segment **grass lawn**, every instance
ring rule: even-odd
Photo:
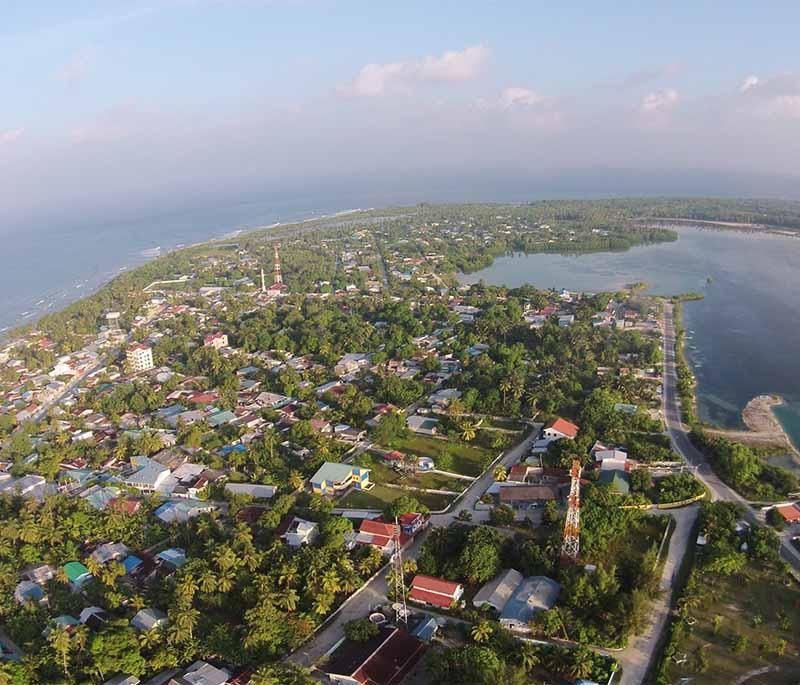
[[[341,500],[335,503],[337,507],[352,509],[383,509],[386,504],[404,495],[412,496],[431,510],[442,510],[454,499],[449,496],[390,488],[377,484],[371,490],[367,491],[352,490]]]
[[[479,476],[487,465],[496,457],[498,452],[483,447],[450,440],[443,440],[432,437],[412,434],[408,437],[391,440],[389,447],[403,452],[416,454],[421,457],[431,457],[438,466],[437,459],[444,452],[449,452],[452,456],[452,466],[446,470],[469,476]]]
[[[455,492],[462,492],[470,485],[470,481],[462,480],[450,477],[443,474],[435,473],[418,473],[417,475],[409,474],[403,478],[402,484],[406,486],[429,489],[438,489],[449,490]]]
[[[715,576],[699,606],[692,610],[691,617],[696,622],[678,645],[676,657],[680,660],[686,655],[686,662],[681,664],[670,662],[668,673],[671,682],[677,682],[681,678],[691,678],[692,685],[708,685],[733,682],[740,676],[752,670],[768,666],[776,666],[782,670],[747,681],[748,685],[763,683],[779,684],[797,683],[800,678],[800,656],[797,636],[800,629],[800,586],[793,581],[787,586],[785,577],[776,572],[749,564],[743,571],[728,577]],[[747,638],[747,645],[737,653],[732,644],[738,635]],[[774,647],[782,639],[788,643],[784,655],[779,657],[774,651]],[[779,626],[783,611],[786,623]],[[754,616],[760,617],[761,622],[752,620]],[[715,618],[719,628],[714,630]],[[701,670],[703,660],[707,666]]]

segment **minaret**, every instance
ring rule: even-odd
[[[274,285],[279,286],[283,284],[282,277],[280,260],[279,253],[279,244],[276,243],[274,247]]]
[[[265,275],[264,270],[262,266],[260,276],[261,274],[261,292],[266,294]]]

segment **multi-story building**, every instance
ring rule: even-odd
[[[126,358],[132,372],[140,372],[149,370],[154,368],[152,349],[147,345],[139,343],[129,347],[126,354]]]

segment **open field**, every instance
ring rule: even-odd
[[[485,467],[496,455],[495,451],[476,445],[470,445],[463,443],[426,436],[414,435],[404,438],[397,438],[391,441],[388,447],[402,452],[415,454],[421,457],[430,457],[439,465],[437,460],[445,451],[452,456],[452,465],[444,470],[469,476],[477,476],[481,474]]]
[[[443,509],[454,499],[446,495],[409,491],[397,488],[390,488],[377,484],[369,491],[352,490],[341,500],[337,502],[335,506],[351,509],[383,509],[387,504],[404,495],[412,496],[430,509],[435,511]]]
[[[679,678],[690,677],[695,685],[715,685],[721,683],[732,683],[748,672],[771,666],[781,670],[749,679],[747,684],[767,683],[774,684],[797,683],[800,675],[800,658],[797,636],[800,625],[800,587],[795,583],[787,586],[785,578],[776,572],[758,569],[751,564],[742,572],[728,577],[716,576],[702,601],[692,612],[687,636],[678,644],[676,658],[684,663],[670,663],[668,671],[671,682],[677,682]],[[783,656],[779,655],[781,640],[785,641]]]

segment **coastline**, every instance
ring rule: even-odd
[[[31,296],[28,304],[17,306],[18,312],[10,311],[8,317],[0,322],[0,346],[8,343],[13,337],[14,332],[24,327],[31,326],[35,328],[43,317],[60,312],[77,302],[94,296],[123,274],[132,272],[157,260],[181,251],[236,239],[243,235],[302,226],[315,221],[331,219],[374,210],[370,207],[331,211],[305,210],[290,213],[285,219],[269,224],[258,224],[232,229],[214,229],[209,237],[195,241],[144,249],[119,259],[119,265],[91,278],[78,275],[76,281],[46,288]]]
[[[706,432],[755,447],[764,447],[773,446],[786,449],[798,466],[800,466],[800,451],[793,442],[775,413],[774,408],[785,404],[784,398],[777,395],[759,395],[750,400],[742,412],[742,420],[747,430],[715,428],[706,428]]]

